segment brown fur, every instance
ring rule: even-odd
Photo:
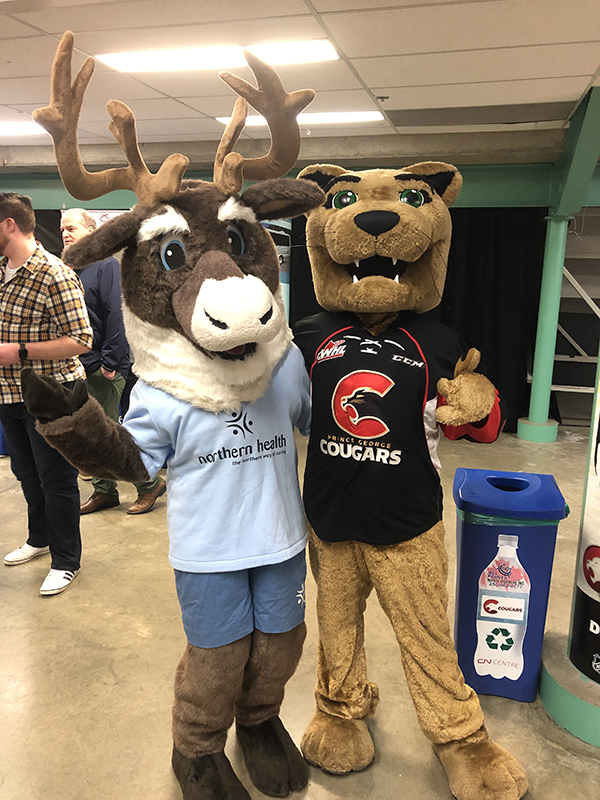
[[[247,726],[257,725],[278,715],[283,698],[285,685],[294,672],[299,661],[306,632],[305,623],[301,624],[289,632],[280,634],[266,634],[257,630],[243,638],[222,647],[204,649],[188,644],[177,669],[175,680],[175,700],[173,708],[173,735],[175,747],[186,757],[192,759],[206,754],[218,752],[224,748],[227,732],[235,716],[240,724]]]
[[[527,780],[520,764],[508,753],[489,739],[477,695],[466,684],[459,668],[447,619],[447,563],[442,522],[408,542],[382,547],[350,541],[328,543],[311,533],[310,546],[311,566],[318,588],[317,607],[320,637],[317,670],[316,709],[300,745],[307,760],[336,775],[365,768],[375,755],[367,724],[379,701],[379,689],[367,677],[363,617],[368,596],[375,587],[381,606],[391,622],[399,644],[406,679],[421,728],[432,743],[448,775],[451,790],[458,800],[518,800],[527,789]],[[316,181],[325,190],[326,203],[307,214],[307,242],[317,301],[329,311],[354,312],[373,335],[381,335],[401,311],[425,312],[440,304],[451,237],[451,222],[448,208],[458,195],[463,180],[454,166],[428,161],[398,170],[371,170],[355,173],[334,165],[314,165],[303,170],[299,176]],[[448,403],[436,411],[437,422],[449,425],[474,423],[486,418],[494,406],[496,391],[488,379],[475,372],[480,354],[473,349],[456,366],[453,380],[441,379],[437,387]]]
[[[439,303],[444,284],[451,232],[451,223],[448,207],[458,195],[462,179],[456,169],[445,163],[415,164],[401,170],[370,170],[356,174],[331,165],[316,165],[300,172],[299,177],[326,176],[336,180],[336,184],[325,183],[326,203],[308,214],[307,239],[316,296],[321,306],[331,311],[354,311],[360,315],[396,312],[405,308],[421,312],[431,309]],[[408,262],[408,267],[397,283],[391,278],[376,275],[364,277],[354,284],[346,266],[354,266],[355,259],[366,259],[375,255]],[[356,215],[375,210],[399,214],[398,225],[374,238],[354,223]],[[452,174],[452,181],[440,197],[425,180],[416,179],[398,181],[403,174],[428,176],[435,173]],[[415,188],[427,194],[430,200],[417,209],[399,201],[400,190]],[[344,190],[353,191],[357,197],[356,202],[342,209],[326,207],[337,193]],[[355,180],[343,181],[345,174]]]
[[[124,480],[130,482],[148,481],[150,478],[140,456],[140,452],[131,435],[124,428],[107,417],[99,403],[90,396],[86,402],[76,413],[44,424],[37,422],[36,427],[50,445],[56,449],[80,470],[88,474],[111,480]]]

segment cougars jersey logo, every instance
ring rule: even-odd
[[[389,430],[388,425],[379,417],[381,400],[395,384],[388,376],[378,372],[368,371],[355,371],[341,379],[336,386],[332,399],[332,412],[336,423],[344,432],[357,436],[375,438],[385,435]]]

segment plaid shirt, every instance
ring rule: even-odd
[[[93,337],[79,277],[58,259],[38,246],[32,255],[8,282],[4,283],[7,257],[0,258],[0,343],[32,343],[53,340],[67,335],[83,347],[91,347]],[[77,356],[58,360],[32,360],[25,363],[39,373],[51,376],[61,383],[85,378],[85,372]],[[0,404],[6,404],[22,402],[20,375],[22,366],[19,362],[6,366],[0,366]]]

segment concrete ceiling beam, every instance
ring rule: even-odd
[[[440,160],[458,164],[494,164],[554,162],[563,149],[566,132],[559,129],[525,131],[474,133],[443,133],[344,137],[303,137],[298,167],[313,163],[339,163],[350,168],[363,167],[399,167],[421,160]],[[217,143],[213,141],[141,143],[141,151],[149,167],[156,168],[173,152],[181,152],[190,158],[190,170],[212,170]],[[56,163],[52,146],[44,145],[0,146],[0,171],[13,172],[56,172]],[[80,145],[83,163],[92,170],[124,165],[124,155],[117,144]],[[269,150],[269,140],[245,140],[238,143],[238,151],[247,158],[263,156]]]

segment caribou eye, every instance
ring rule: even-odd
[[[235,224],[231,223],[227,225],[227,234],[228,242],[232,255],[239,256],[243,255],[245,250],[245,241],[238,227]]]
[[[160,249],[161,260],[165,269],[169,271],[177,269],[183,266],[186,262],[186,251],[183,243],[179,240],[172,237],[172,235],[165,236],[161,242]]]

